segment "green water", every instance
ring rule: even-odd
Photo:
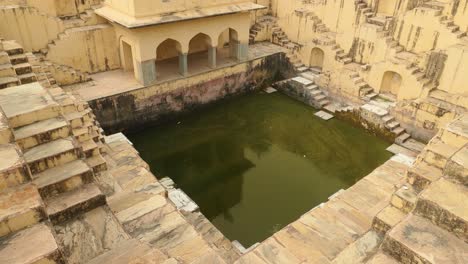
[[[229,99],[184,117],[172,123],[150,128],[128,136],[158,178],[168,176],[198,204],[203,214],[230,240],[238,240],[246,247],[265,239],[312,208],[321,203],[338,190],[347,188],[390,158],[391,154],[384,150],[389,144],[369,134],[342,121],[336,120],[324,121],[314,116],[316,110],[279,93],[253,93],[245,96]]]

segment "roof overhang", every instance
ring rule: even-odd
[[[242,3],[231,5],[227,5],[188,10],[180,12],[169,13],[152,16],[143,17],[139,18],[133,17],[118,11],[108,6],[105,6],[95,10],[95,13],[103,17],[111,22],[116,23],[122,26],[130,29],[157,25],[204,18],[252,11],[263,9],[267,7],[253,3],[248,2],[246,3]]]

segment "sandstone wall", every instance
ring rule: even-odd
[[[0,31],[0,35],[7,39],[16,39],[26,50],[33,51],[38,51],[47,47],[48,43],[57,38],[58,34],[64,31],[65,27],[62,21],[58,18],[46,14],[34,8],[28,7],[10,7],[0,6]]]
[[[50,45],[46,57],[50,61],[73,67],[83,72],[97,72],[120,68],[120,61],[118,49],[118,42],[116,38],[114,29],[111,25],[105,24],[100,25],[85,27],[70,31],[61,39],[57,40],[54,44]]]

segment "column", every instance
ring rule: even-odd
[[[216,68],[217,56],[217,48],[215,47],[209,47],[208,49],[208,53],[209,67],[212,68]]]
[[[248,49],[249,45],[247,41],[246,43],[239,43],[238,50],[238,54],[237,59],[240,61],[246,61],[248,58]]]
[[[156,80],[156,74],[155,59],[145,61],[141,62],[137,61],[136,64],[138,73],[137,76],[139,82],[145,86],[147,86],[153,84]]]
[[[230,43],[230,53],[231,57],[235,58],[239,61],[243,61],[247,60],[248,56],[248,43],[242,43],[236,40],[231,40]]]
[[[179,53],[179,73],[183,76],[187,76],[188,74],[188,66],[187,57],[187,53]]]

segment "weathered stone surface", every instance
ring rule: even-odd
[[[468,146],[466,146],[462,148],[454,155],[451,158],[447,163],[446,168],[445,166],[444,172],[447,176],[453,178],[453,179],[458,181],[462,184],[466,186],[468,186]]]
[[[238,264],[267,264],[267,262],[266,262],[260,258],[260,257],[255,254],[249,254],[242,256],[240,259],[233,263]]]
[[[420,196],[416,206],[415,212],[429,219],[434,223],[443,228],[459,236],[468,243],[468,204],[463,201],[468,201],[468,188],[462,185],[453,183],[443,178],[442,178],[429,186]]]
[[[418,216],[411,215],[403,221],[388,233],[383,245],[384,251],[396,259],[404,263],[465,263],[468,258],[468,245],[460,239],[446,231],[433,224],[428,220]]]
[[[136,219],[149,213],[166,205],[167,201],[165,197],[160,195],[155,195],[132,206],[121,211],[115,211],[117,217],[121,223],[126,224],[126,223]],[[110,207],[114,210],[115,207]]]
[[[70,263],[82,263],[92,259],[101,254],[116,247],[129,238],[129,237],[122,228],[120,224],[110,211],[104,206],[102,206],[79,216],[73,220],[60,225],[55,226],[57,241],[61,247],[63,256]]]
[[[274,238],[270,238],[265,241],[254,250],[253,252],[263,259],[268,263],[274,264],[287,263],[301,263],[302,261],[297,258],[292,254],[285,248],[278,243]]]
[[[5,189],[11,187],[17,186],[25,182],[30,178],[28,169],[24,160],[20,155],[19,149],[13,144],[9,144],[7,145],[0,145],[0,190]]]
[[[155,196],[159,197],[161,196],[165,196],[166,190],[162,186],[162,185],[157,182],[155,182],[134,191],[122,191],[108,197],[108,203],[110,207],[114,213],[118,213],[123,211],[142,202],[144,202],[150,199]]]
[[[28,150],[24,152],[24,157],[28,164],[32,173],[35,174],[39,173],[47,169],[55,167],[77,159],[78,157],[78,152],[71,137],[66,139],[58,139],[35,147]]]
[[[35,224],[39,222],[45,218],[44,205],[36,187],[31,184],[27,184],[21,186],[5,190],[0,195],[0,237],[1,237]]]
[[[56,117],[60,114],[60,107],[40,84],[36,82],[0,90],[0,105],[9,121],[10,126],[14,128],[30,124],[34,122]]]
[[[48,119],[18,128],[14,130],[14,133],[16,141],[23,150],[28,149],[37,145],[61,138],[67,138],[70,134],[70,129],[67,123],[64,119],[60,117]]]
[[[414,188],[417,192],[419,192],[427,187],[430,183],[435,181],[442,177],[442,170],[436,167],[430,165],[426,162],[422,161],[409,169],[407,173],[408,181]]]
[[[70,162],[60,165],[44,171],[38,174],[34,175],[34,182],[38,187],[40,192],[43,197],[48,197],[76,189],[84,184],[90,183],[92,180],[93,173],[84,161],[80,160],[75,160]]]
[[[0,240],[0,263],[63,263],[63,260],[53,234],[49,227],[44,224],[38,224]]]
[[[191,213],[184,213],[185,218],[212,248],[227,263],[232,263],[239,258],[240,254],[239,252],[233,245],[201,212],[193,212]]]
[[[373,227],[375,231],[382,233],[380,234],[384,234],[399,223],[406,215],[406,214],[401,211],[393,206],[390,205],[386,207],[374,218]]]
[[[101,192],[97,186],[98,185],[92,184],[87,184],[77,189],[62,194],[54,197],[46,201],[47,206],[46,211],[49,218],[54,224],[60,223],[71,219],[77,215],[81,214],[106,204],[105,196]]]
[[[373,257],[366,262],[364,263],[369,264],[399,264],[400,262],[389,256],[385,254],[379,250]]]
[[[444,168],[448,160],[448,159],[459,149],[455,147],[445,143],[438,138],[434,138],[427,146],[425,150],[425,154],[424,159],[427,163],[439,168],[442,169]]]
[[[327,246],[331,245],[330,241],[328,241],[324,244],[325,239],[321,242],[319,235],[312,230],[307,229],[303,224],[293,224],[287,226],[273,236],[273,237],[287,249],[288,253],[294,255],[297,260],[304,261],[307,263],[328,263],[328,259],[322,251]],[[244,259],[245,263],[249,263],[248,260],[256,257],[250,256],[252,255],[258,254],[256,249],[240,258]],[[266,263],[270,263],[271,259],[265,258]],[[258,247],[262,246],[263,242]],[[271,248],[269,245],[267,248]],[[257,263],[254,260],[253,263]]]
[[[403,186],[394,193],[391,200],[391,204],[395,207],[402,211],[406,213],[409,213],[415,206],[417,199],[417,194],[413,187],[407,185]]]
[[[383,239],[384,238],[374,231],[370,231],[350,245],[337,256],[331,263],[338,264],[359,264],[364,262],[365,260],[370,258],[379,247]]]
[[[146,244],[141,242],[136,239],[130,239],[123,242],[113,249],[106,252],[91,260],[88,264],[106,264],[104,263],[113,264],[155,264],[162,263],[168,259],[163,253],[156,249],[152,249],[151,247]]]

